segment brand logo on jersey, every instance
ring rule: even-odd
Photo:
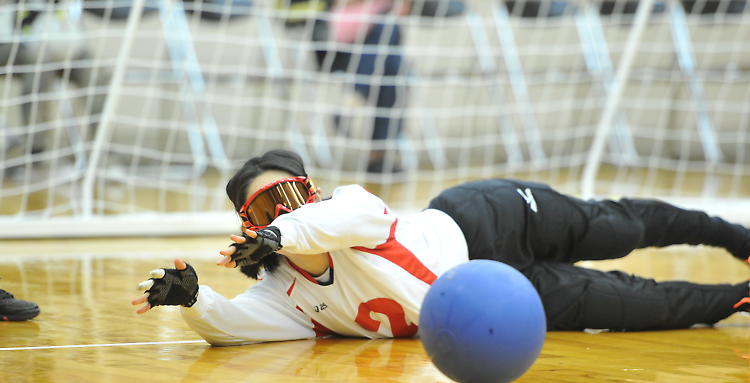
[[[521,189],[517,189],[518,194],[521,195],[526,202],[529,206],[532,211],[536,213],[538,212],[537,205],[537,204],[531,191],[528,187],[525,191],[523,191]]]
[[[328,307],[325,303],[321,303],[321,304],[314,307],[315,311],[316,312],[320,312]]]

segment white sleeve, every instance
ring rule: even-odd
[[[224,346],[265,342],[315,338],[315,333],[310,318],[296,308],[289,297],[262,283],[258,283],[233,299],[229,300],[205,285],[200,285],[197,303],[191,308],[181,307],[183,317],[191,328],[211,345]]]
[[[278,227],[281,233],[281,243],[284,249],[290,252],[300,254],[315,254],[357,246],[373,248],[387,241],[392,226],[396,219],[395,215],[387,213],[387,207],[381,199],[357,185],[351,185],[336,188],[331,198],[322,202],[308,204],[288,214],[284,214],[275,220],[272,225]]]

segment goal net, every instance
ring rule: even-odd
[[[688,208],[699,208],[737,222],[750,223],[750,11],[745,1],[610,1],[370,0],[329,2],[325,0],[3,0],[0,9],[0,238],[79,236],[227,234],[240,225],[224,192],[226,182],[247,159],[274,148],[292,148],[304,158],[308,172],[327,197],[335,186],[357,182],[385,200],[396,211],[422,210],[443,188],[480,178],[505,177],[548,183],[560,191],[584,198],[616,198],[622,196],[663,199]]]

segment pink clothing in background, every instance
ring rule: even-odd
[[[392,0],[365,0],[357,3],[334,7],[332,13],[332,31],[336,42],[343,43],[353,43],[360,32],[360,28],[366,28],[368,31],[372,24],[374,19],[373,15],[385,14],[392,8],[393,4]],[[366,31],[361,33],[367,34]]]

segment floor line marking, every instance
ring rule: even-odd
[[[124,343],[102,344],[76,345],[43,346],[17,347],[0,348],[0,351],[34,350],[51,349],[79,348],[98,347],[134,346],[151,345],[187,344],[207,343],[203,340],[189,340],[185,341],[175,341],[153,342],[144,342]]]

